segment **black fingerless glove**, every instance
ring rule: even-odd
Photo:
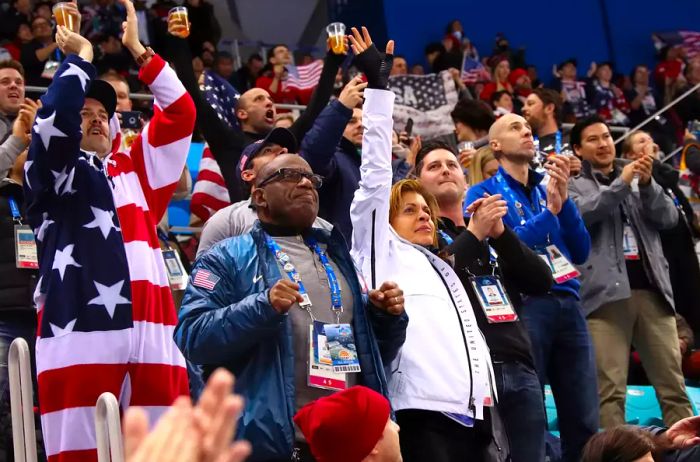
[[[388,88],[388,79],[393,63],[393,56],[380,52],[373,43],[371,46],[354,58],[354,63],[360,71],[364,73],[367,79],[368,88],[379,89],[384,90]]]

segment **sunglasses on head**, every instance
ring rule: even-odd
[[[315,174],[303,170],[291,168],[280,168],[265,179],[256,187],[260,188],[273,182],[288,182],[298,184],[304,179],[308,179],[312,184],[315,189],[319,189],[323,183],[323,176]]]

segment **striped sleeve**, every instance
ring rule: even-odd
[[[154,116],[144,128],[139,138],[135,141],[130,154],[150,211],[155,222],[160,221],[175,190],[177,182],[185,165],[190,146],[196,115],[194,103],[175,73],[160,56],[156,55],[141,69],[139,77],[150,89],[154,96]]]

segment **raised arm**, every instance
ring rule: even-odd
[[[154,95],[154,116],[146,125],[132,146],[130,154],[154,222],[160,221],[174,192],[183,170],[189,151],[196,115],[194,103],[175,73],[160,56],[155,55],[142,62],[138,78],[148,86]],[[133,4],[128,0],[119,0],[126,7],[127,15],[122,40],[124,45],[136,60],[142,59],[147,50],[141,43],[138,36],[138,20]]]
[[[392,118],[395,95],[386,89],[386,77],[383,82],[380,73],[380,68],[386,66],[386,61],[372,43],[367,32],[363,27],[365,41],[361,39],[358,32],[354,30],[356,38],[352,39],[354,52],[359,65],[368,77],[369,88],[365,91],[365,102],[363,108],[363,124],[365,128],[362,147],[361,180],[358,189],[355,193],[350,212],[353,226],[352,248],[351,254],[369,280],[372,289],[378,288],[377,274],[387,274],[375,267],[386,261],[383,257],[388,250],[390,235],[389,212],[392,175],[391,156],[391,136],[393,124]],[[388,42],[386,55],[390,56],[393,52],[393,42]]]
[[[82,137],[80,112],[84,103],[86,90],[96,75],[96,71],[91,62],[93,57],[92,44],[84,38],[60,26],[57,35],[57,41],[68,55],[57,71],[52,82],[47,91],[41,98],[42,107],[38,112],[32,131],[32,140],[25,169],[26,173],[25,190],[32,226],[38,226],[43,220],[40,215],[46,211],[47,205],[66,201],[75,196],[72,186],[78,160],[80,156],[80,144]],[[53,214],[70,208],[60,207],[53,207]]]
[[[311,98],[307,107],[290,128],[290,130],[300,142],[304,139],[308,131],[311,129],[320,113],[327,105],[333,91],[336,76],[339,68],[345,58],[345,55],[338,55],[329,50],[324,60],[324,64],[318,84],[313,91]]]

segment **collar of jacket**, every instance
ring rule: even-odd
[[[595,179],[592,164],[586,160],[582,160],[581,176],[591,179]],[[617,158],[614,161],[613,168],[617,177],[624,166],[631,162],[630,160]]]
[[[340,149],[347,154],[353,159],[357,161],[358,165],[360,164],[361,160],[361,150],[356,146],[349,140],[343,136],[339,144]]]
[[[545,176],[537,172],[533,169],[529,167],[528,180],[528,184],[524,185],[514,178],[501,166],[499,166],[499,172],[503,175],[504,179],[508,182],[511,188],[518,187],[521,189],[526,186],[531,188],[536,186],[540,184]]]

